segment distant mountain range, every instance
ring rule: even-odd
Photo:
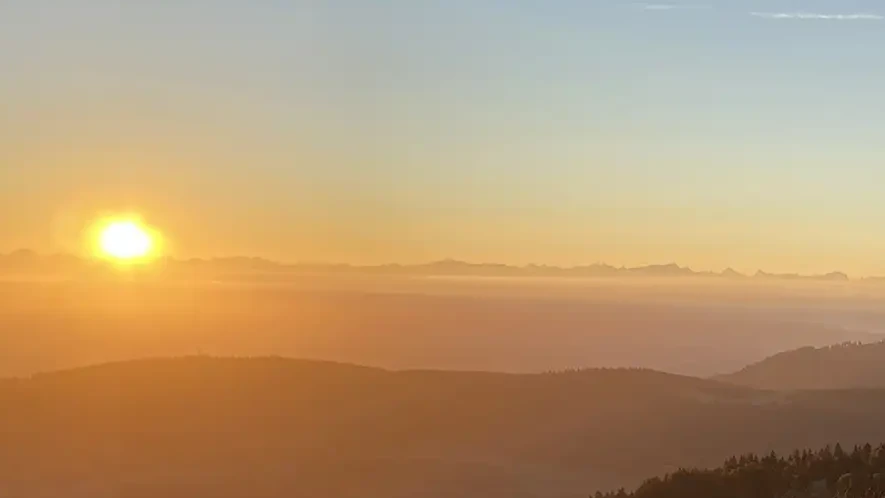
[[[421,264],[350,265],[346,264],[308,263],[286,264],[255,257],[225,257],[206,259],[166,259],[161,262],[165,269],[173,272],[237,274],[255,273],[274,274],[363,274],[386,275],[443,276],[523,277],[694,277],[740,280],[750,279],[765,280],[808,280],[838,282],[848,281],[849,277],[843,272],[833,272],[820,275],[776,274],[759,271],[751,277],[728,268],[720,272],[698,271],[674,263],[633,267],[616,267],[602,263],[579,266],[565,267],[532,264],[524,266],[490,263],[473,263],[450,259]],[[30,250],[19,250],[12,253],[0,256],[0,273],[66,273],[84,271],[100,271],[104,265],[67,254],[42,255]]]
[[[780,353],[748,366],[735,373],[718,377],[717,380],[755,388],[780,390],[801,389],[841,389],[864,388],[885,388],[885,342],[863,344],[859,343],[847,343],[819,348],[807,347]]]

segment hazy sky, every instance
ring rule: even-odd
[[[45,251],[77,249],[79,227],[101,211],[136,210],[168,235],[175,254],[188,257],[247,253],[291,261],[410,262],[452,257],[477,261],[638,264],[676,261],[697,268],[817,272],[838,269],[857,274],[885,273],[885,50],[885,4],[877,0],[699,0],[681,4],[646,4],[615,0],[275,1],[183,0],[142,2],[11,0],[0,4],[0,252],[25,246]]]

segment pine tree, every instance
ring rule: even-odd
[[[836,445],[833,451],[833,457],[837,460],[841,460],[845,458],[846,454],[842,448],[840,443],[836,443]]]

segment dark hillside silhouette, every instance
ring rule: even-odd
[[[795,450],[782,457],[773,452],[765,455],[748,454],[730,458],[721,466],[714,469],[682,469],[664,476],[648,479],[634,492],[595,493],[594,498],[755,498],[763,497],[804,498],[880,498],[885,496],[885,445],[873,446],[869,443],[854,446],[853,450],[847,451],[838,443],[833,447],[828,446],[817,451],[805,450]]]
[[[643,477],[686,467],[710,467],[733,453],[779,451],[831,443],[858,444],[868,440],[885,440],[885,391],[848,391],[787,394],[755,391],[704,380],[641,370],[593,370],[527,375],[425,371],[389,371],[338,364],[280,359],[218,359],[194,358],[134,361],[53,373],[0,383],[0,482],[8,496],[63,496],[67,498],[190,497],[436,497],[459,496],[508,497],[581,497],[589,490],[636,486]]]
[[[819,348],[807,347],[780,353],[748,366],[733,374],[721,376],[720,380],[742,385],[767,389],[832,389],[855,388],[885,388],[885,342],[865,344],[849,342],[841,344]]]

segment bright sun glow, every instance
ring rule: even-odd
[[[98,240],[98,248],[103,256],[122,261],[132,261],[150,257],[155,248],[155,242],[149,230],[134,220],[119,220],[110,222],[99,231]]]

